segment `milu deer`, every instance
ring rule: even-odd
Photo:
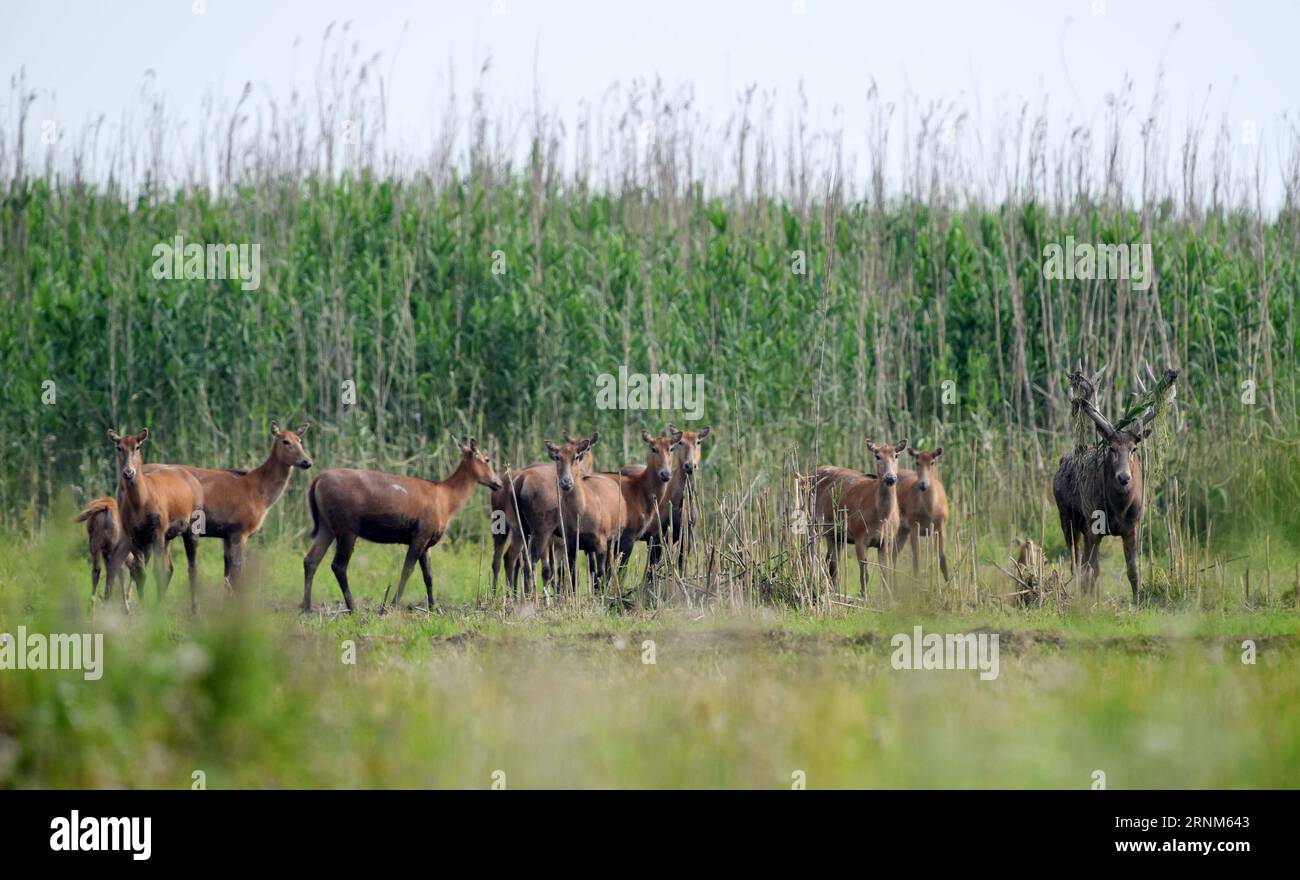
[[[244,567],[245,550],[248,539],[259,531],[269,510],[283,495],[293,469],[310,469],[314,463],[303,447],[302,439],[309,427],[306,422],[292,431],[282,430],[274,419],[270,424],[272,445],[265,461],[254,470],[216,469],[179,465],[197,478],[204,489],[205,509],[200,537],[220,538],[224,544],[224,573],[226,581],[232,588],[238,586]],[[147,465],[144,472],[149,473],[158,468],[178,465]]]
[[[312,583],[316,569],[331,544],[338,542],[331,565],[349,612],[355,611],[346,570],[358,538],[377,543],[408,545],[393,604],[398,606],[406,583],[417,561],[421,567],[429,610],[434,606],[429,550],[442,538],[450,522],[468,500],[477,484],[495,491],[503,487],[488,458],[471,437],[467,444],[460,446],[461,459],[455,471],[442,482],[373,471],[341,468],[324,471],[308,487],[308,504],[313,526],[313,543],[304,559],[304,593],[302,611],[311,611]]]
[[[877,549],[877,562],[882,566],[882,581],[889,586],[884,572],[892,569],[896,553],[900,516],[897,492],[898,474],[898,456],[909,444],[905,439],[892,446],[879,446],[869,441],[867,446],[875,458],[876,474],[870,475],[842,467],[826,466],[817,468],[813,475],[813,507],[816,520],[825,529],[828,571],[833,583],[837,583],[839,556],[846,542],[854,544],[859,567],[862,596],[866,596],[869,579],[867,552],[871,547]]]
[[[560,518],[560,500],[554,463],[544,462],[528,466],[512,473],[501,489],[492,492],[493,542],[492,581],[494,598],[497,593],[499,572],[504,554],[507,582],[512,593],[519,595],[519,579],[526,550],[529,563],[541,563],[543,584],[552,584],[555,571],[553,547],[554,538],[559,536]],[[590,449],[596,442],[599,436],[597,431],[589,439],[586,453],[577,462],[577,472],[584,476],[594,471],[594,456]],[[566,431],[563,436],[566,443],[580,443]]]
[[[684,564],[686,550],[693,537],[685,508],[689,489],[693,488],[695,475],[702,465],[701,444],[710,435],[711,427],[707,425],[697,432],[680,430],[670,422],[668,429],[670,435],[677,434],[681,437],[675,452],[672,475],[663,500],[642,540],[648,543],[647,575],[659,563],[667,540],[678,549],[678,568]],[[620,474],[631,477],[639,476],[644,470],[645,465],[628,465],[620,470]]]
[[[102,570],[107,568],[118,545],[126,540],[123,530],[116,500],[113,496],[104,496],[91,502],[75,517],[75,522],[85,522],[88,546],[92,567],[92,583],[91,598],[95,598]],[[128,569],[134,560],[128,549],[125,564]],[[107,595],[107,583],[104,591]]]
[[[643,430],[642,439],[648,447],[646,467],[638,476],[604,473],[579,476],[575,467],[595,441],[585,440],[560,446],[547,441],[548,453],[555,463],[557,483],[561,492],[562,531],[571,589],[576,592],[576,552],[581,548],[590,555],[594,591],[612,574],[615,566],[623,567],[636,542],[649,529],[663,499],[672,474],[672,457],[682,432],[656,438]]]
[[[1156,413],[1149,407],[1138,420],[1122,429],[1116,429],[1096,408],[1092,400],[1097,376],[1091,382],[1077,371],[1069,377],[1074,407],[1092,421],[1104,442],[1099,461],[1090,450],[1076,450],[1073,455],[1063,456],[1053,480],[1053,493],[1058,509],[1061,526],[1073,570],[1083,567],[1082,589],[1095,594],[1099,572],[1099,550],[1102,537],[1119,536],[1123,543],[1127,575],[1135,604],[1139,599],[1138,541],[1144,507],[1142,463],[1135,453]],[[1159,384],[1159,393],[1166,393],[1177,378],[1177,372],[1167,369]]]
[[[949,577],[945,546],[945,530],[948,517],[948,502],[945,489],[936,472],[936,465],[943,453],[942,446],[928,451],[914,449],[909,446],[907,451],[914,461],[914,470],[899,470],[897,492],[900,514],[900,525],[897,540],[899,549],[904,541],[910,539],[914,576],[919,572],[919,535],[923,534],[936,540],[942,577],[947,581]]]
[[[1093,409],[1098,428],[1107,444],[1100,466],[1100,491],[1085,499],[1086,494],[1070,475],[1068,456],[1063,456],[1053,482],[1053,492],[1066,545],[1070,554],[1072,569],[1083,568],[1082,586],[1085,592],[1095,593],[1099,571],[1099,550],[1102,536],[1121,536],[1125,557],[1127,574],[1135,604],[1139,598],[1138,537],[1144,506],[1141,462],[1134,453],[1144,436],[1144,428],[1155,413],[1149,411],[1135,428],[1117,431]]]
[[[107,433],[115,445],[118,471],[116,500],[125,540],[118,543],[110,560],[105,596],[110,595],[114,581],[123,580],[122,572],[130,555],[133,581],[142,585],[145,564],[152,555],[155,560],[155,574],[160,599],[164,594],[172,573],[172,563],[166,545],[178,535],[182,537],[186,551],[192,612],[197,610],[197,574],[196,563],[197,541],[192,524],[203,511],[204,497],[201,485],[193,475],[180,467],[161,467],[145,473],[141,451],[150,434],[146,427],[139,434],[122,436],[111,430]],[[123,581],[123,606],[129,611],[129,582]]]

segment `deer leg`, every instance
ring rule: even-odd
[[[867,557],[867,551],[868,549],[866,541],[855,541],[854,547],[856,556],[859,566],[861,593],[864,601],[866,597],[870,578]]]
[[[945,523],[940,522],[933,525],[933,527],[938,546],[939,559],[942,576],[946,583],[949,579],[949,573],[948,564],[946,556]]]
[[[498,580],[504,551],[507,540],[507,536],[498,534],[493,532],[493,541],[492,578],[492,596],[495,601],[498,590]]]
[[[1136,528],[1122,536],[1126,565],[1127,576],[1131,586],[1133,601],[1136,606],[1139,599],[1138,541]]]
[[[830,579],[833,586],[838,590],[838,578],[839,546],[833,534],[826,535],[827,555],[827,568]]]
[[[343,594],[344,600],[349,612],[354,612],[354,602],[348,585],[347,568],[355,546],[356,537],[352,535],[345,535],[339,534],[337,538],[335,553],[330,567],[334,573]]]
[[[913,577],[919,576],[919,535],[920,529],[918,523],[912,523],[908,529],[913,563]],[[897,544],[895,544],[895,557],[897,554]]]
[[[98,588],[101,572],[100,553],[97,551],[91,553],[92,571],[92,588],[90,596],[92,600],[95,598]]]
[[[138,551],[133,554],[130,566],[130,575],[129,582],[124,582],[123,587],[125,591],[132,587],[136,590],[139,599],[143,597],[143,586],[148,553],[148,546],[140,546]],[[124,605],[128,600],[124,591]]]
[[[187,559],[187,572],[190,589],[191,607],[191,614],[197,614],[197,545],[198,539],[188,527],[182,534],[183,541]]]
[[[128,555],[130,555],[129,542],[124,539],[114,548],[108,560],[103,598],[107,601],[111,596],[115,580],[123,591],[125,603],[126,580],[123,575]]]
[[[1077,574],[1078,564],[1078,555],[1076,547],[1076,535],[1072,520],[1064,509],[1059,509],[1059,516],[1061,528],[1065,544],[1070,557],[1071,572]]]
[[[428,548],[419,556],[419,562],[426,589],[427,609],[432,613],[433,598],[432,577],[429,553]]]
[[[302,612],[310,612],[312,607],[311,595],[314,576],[320,562],[334,539],[334,535],[323,528],[319,528],[316,536],[303,561],[304,575],[304,594],[301,608]]]
[[[155,561],[154,572],[156,583],[156,590],[159,601],[165,598],[166,590],[170,580],[173,567],[168,545],[166,541],[164,529],[160,527],[156,532],[153,544],[153,553]]]
[[[247,535],[241,534],[233,538],[232,545],[233,550],[231,584],[232,591],[238,591],[242,585],[247,539]]]
[[[399,606],[406,583],[417,561],[421,554],[424,543],[418,539],[408,546],[408,550],[404,560],[396,592],[392,605]]]
[[[223,573],[224,587],[229,590],[233,590],[234,586],[233,577],[235,567],[233,539],[230,535],[223,538]]]
[[[522,553],[522,547],[516,535],[513,532],[505,550],[505,566],[507,582],[507,590],[517,602],[522,599],[519,590],[520,560]]]

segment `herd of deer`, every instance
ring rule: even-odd
[[[679,567],[691,542],[690,497],[710,427],[685,432],[671,425],[662,437],[642,432],[646,461],[613,471],[598,471],[592,458],[599,434],[545,444],[550,460],[509,472],[503,481],[473,438],[459,447],[461,461],[443,482],[347,467],[327,470],[311,481],[307,494],[313,541],[304,559],[303,611],[311,611],[313,575],[332,544],[335,548],[331,565],[348,610],[355,610],[347,570],[357,539],[408,547],[393,602],[398,604],[416,562],[420,564],[429,608],[434,606],[430,552],[479,484],[490,489],[493,532],[492,590],[495,597],[503,560],[510,593],[522,599],[539,564],[543,583],[559,592],[577,593],[577,551],[585,552],[593,591],[598,591],[625,567],[637,542],[648,543],[647,576],[656,569],[666,548],[677,547]],[[118,471],[116,495],[93,500],[76,518],[86,526],[92,564],[92,600],[98,589],[102,565],[107,571],[104,600],[121,584],[124,607],[129,610],[131,583],[142,585],[146,563],[153,558],[160,597],[172,576],[169,542],[180,536],[186,551],[192,611],[197,609],[197,538],[220,538],[224,543],[225,579],[235,589],[243,573],[245,546],[285,490],[292,471],[314,465],[303,447],[306,423],[291,432],[271,422],[272,449],[264,462],[252,471],[143,463],[141,451],[150,434],[120,435],[110,430]],[[874,459],[874,473],[833,466],[818,467],[809,478],[815,520],[827,546],[827,570],[834,583],[846,542],[854,545],[864,597],[869,583],[868,551],[874,548],[883,573],[891,571],[903,543],[911,541],[913,572],[919,571],[919,537],[932,537],[944,581],[950,577],[945,545],[949,501],[936,469],[944,450],[916,450],[904,439],[893,445],[866,444]],[[1134,454],[1151,414],[1127,429],[1116,429],[1087,401],[1078,404],[1093,420],[1106,445],[1100,477],[1108,530],[1098,532],[1077,486],[1064,477],[1068,457],[1063,457],[1053,489],[1073,567],[1083,566],[1086,586],[1095,589],[1100,539],[1105,533],[1122,537],[1135,602],[1138,594],[1136,533],[1142,517],[1142,471]],[[914,468],[899,468],[902,454],[910,455]]]

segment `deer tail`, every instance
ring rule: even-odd
[[[309,485],[307,496],[309,511],[312,522],[312,527],[311,536],[314,540],[319,530],[319,512],[316,497],[316,489],[317,481],[315,478]]]
[[[78,514],[74,521],[77,522],[83,522],[104,511],[115,512],[116,504],[115,499],[108,497],[103,497],[93,501],[83,510]]]

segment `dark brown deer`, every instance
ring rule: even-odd
[[[648,575],[660,561],[666,543],[670,541],[678,549],[678,568],[683,567],[687,548],[693,538],[692,523],[688,520],[685,508],[689,490],[693,489],[695,476],[702,464],[701,445],[710,433],[712,427],[706,426],[697,432],[679,430],[671,422],[668,426],[669,435],[679,434],[681,438],[675,453],[673,472],[664,497],[649,528],[640,540],[648,542]],[[637,478],[644,470],[645,465],[627,465],[619,471],[621,475]]]
[[[332,543],[337,542],[332,568],[349,611],[355,611],[347,575],[347,568],[358,538],[377,543],[408,545],[393,604],[397,606],[416,561],[421,565],[429,611],[433,609],[433,590],[429,551],[442,538],[450,522],[468,500],[477,484],[496,491],[503,485],[474,438],[460,448],[461,460],[453,474],[442,482],[372,471],[343,468],[327,470],[315,478],[308,488],[308,504],[313,526],[313,543],[304,559],[304,596],[301,610],[310,612],[312,583],[317,566]]]
[[[897,539],[899,547],[910,538],[914,576],[919,572],[919,535],[923,534],[936,540],[942,576],[946,582],[949,578],[945,541],[945,532],[948,515],[948,501],[945,489],[937,474],[937,463],[943,453],[942,446],[929,451],[912,449],[909,445],[907,451],[914,461],[914,470],[903,470],[899,472],[897,491],[900,514],[900,525]]]
[[[635,477],[604,473],[578,475],[575,468],[594,441],[586,440],[559,446],[548,441],[546,449],[555,463],[557,482],[561,493],[562,531],[571,589],[576,592],[576,552],[582,548],[590,557],[594,591],[612,575],[615,564],[621,569],[635,544],[652,524],[672,475],[672,455],[681,436],[680,432],[657,438],[644,431],[642,437],[648,448],[646,468]]]
[[[118,545],[125,541],[116,499],[111,496],[104,496],[91,502],[76,517],[75,522],[85,522],[89,553],[92,565],[92,582],[91,599],[95,597],[103,568],[107,568]],[[133,560],[128,548],[125,564],[129,569]]]
[[[560,516],[560,500],[554,464],[549,461],[528,466],[512,473],[501,489],[492,493],[493,540],[494,548],[492,567],[493,597],[497,594],[498,578],[503,555],[507,580],[511,592],[519,596],[519,577],[525,553],[532,564],[541,563],[543,584],[552,585],[555,574],[554,539],[559,536]],[[590,450],[600,436],[595,432],[588,441],[588,451],[578,460],[577,469],[583,476],[594,471],[594,457]],[[571,444],[580,442],[565,431],[564,441]],[[505,527],[498,531],[498,522]]]
[[[204,489],[205,507],[200,537],[220,538],[224,544],[224,572],[227,583],[234,587],[238,585],[243,571],[246,545],[249,538],[259,531],[269,510],[284,493],[293,469],[309,469],[314,464],[301,443],[309,426],[306,422],[292,431],[282,430],[274,419],[270,424],[272,446],[265,461],[255,470],[215,469],[181,465],[146,465],[146,474],[163,467],[182,467],[197,478]]]
[[[1063,456],[1053,480],[1053,494],[1057,505],[1062,531],[1074,571],[1083,568],[1082,589],[1095,594],[1099,572],[1099,549],[1102,538],[1108,535],[1120,537],[1123,543],[1127,574],[1135,604],[1139,598],[1139,534],[1144,506],[1142,465],[1136,452],[1156,412],[1148,407],[1140,419],[1117,430],[1096,408],[1092,400],[1097,377],[1090,381],[1079,371],[1069,376],[1073,408],[1092,421],[1105,444],[1099,450],[1077,448],[1073,455]],[[1159,386],[1159,393],[1166,393],[1177,377],[1176,371],[1166,370]]]
[[[186,550],[192,611],[197,611],[197,574],[196,563],[197,539],[192,524],[203,511],[204,499],[202,487],[193,475],[180,467],[161,467],[145,473],[140,449],[150,436],[147,427],[138,434],[122,436],[111,430],[107,432],[115,446],[118,470],[117,503],[125,541],[119,542],[110,561],[104,597],[111,593],[114,582],[121,579],[129,555],[131,559],[132,581],[142,585],[145,564],[152,555],[155,562],[155,576],[161,600],[171,577],[172,565],[167,543],[181,535]],[[123,605],[129,611],[129,583],[123,582]]]
[[[825,530],[828,570],[833,583],[837,583],[839,556],[846,542],[854,545],[859,567],[862,596],[866,596],[869,579],[867,552],[871,547],[877,549],[877,562],[882,566],[882,581],[889,585],[884,571],[892,570],[896,553],[900,515],[897,496],[898,456],[908,445],[906,438],[893,446],[878,446],[869,441],[867,446],[875,458],[876,474],[870,475],[842,467],[826,466],[817,468],[813,475],[813,506],[816,522]]]

